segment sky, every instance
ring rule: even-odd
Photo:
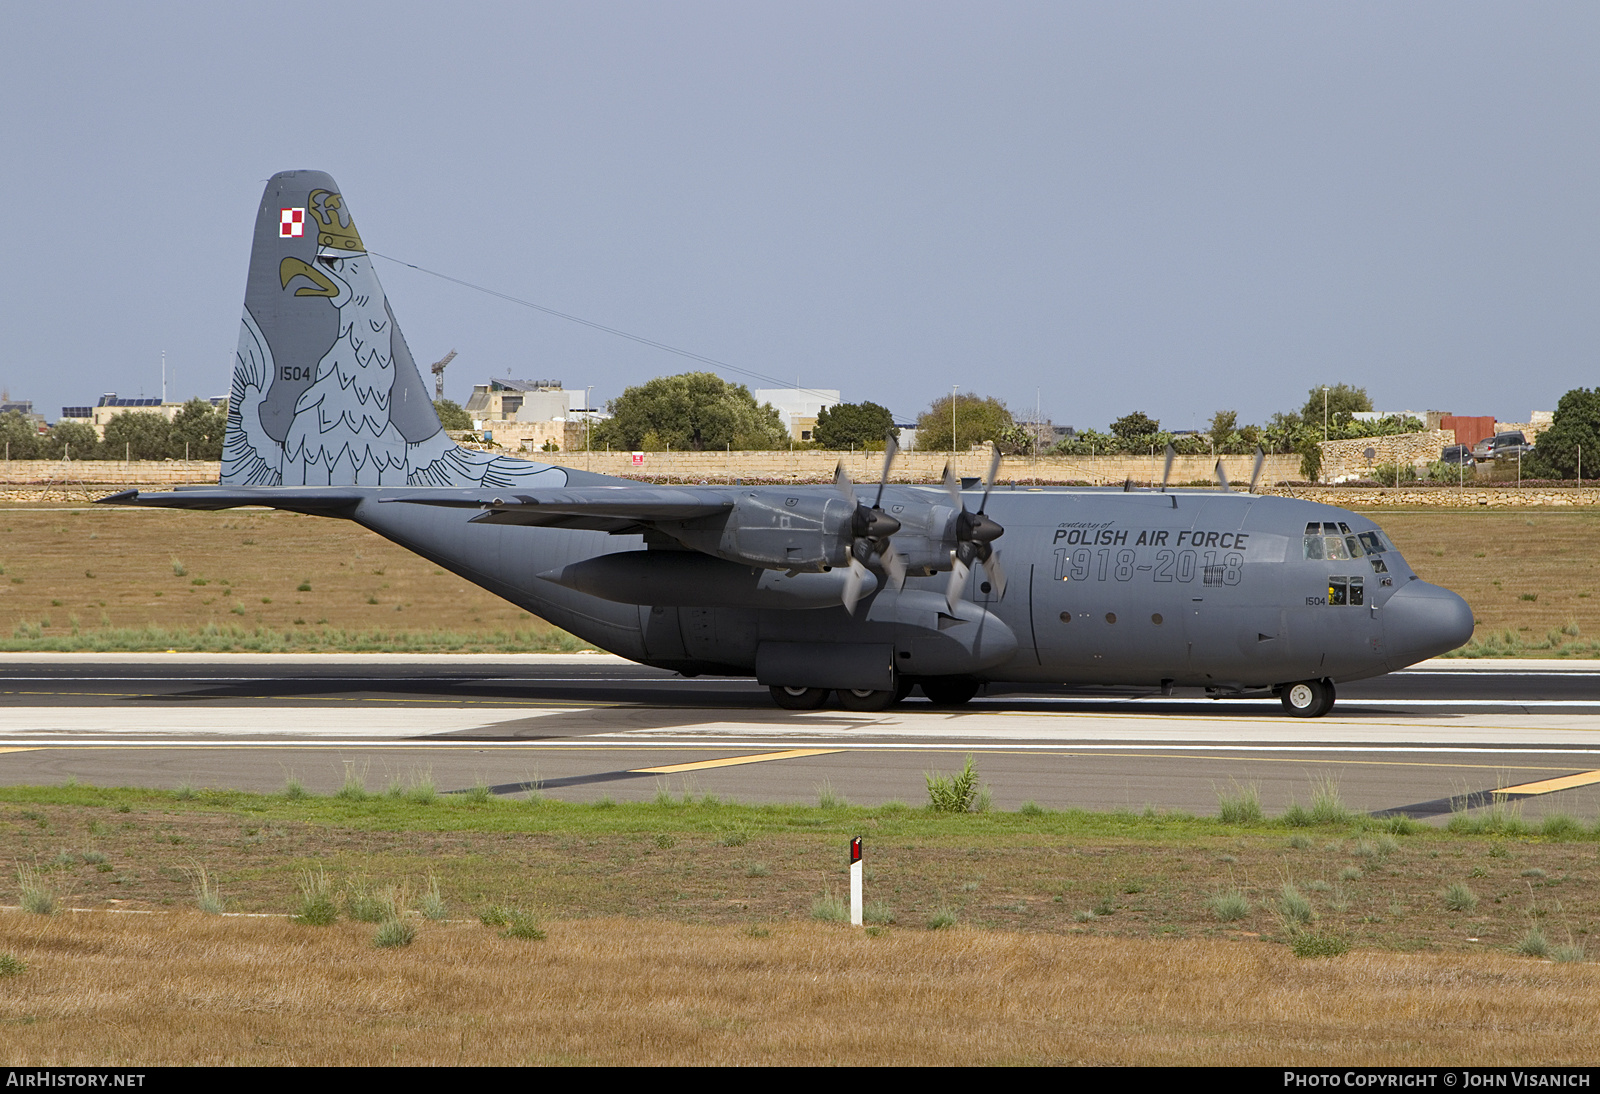
[[[266,179],[279,169],[323,169],[339,182],[378,268],[399,323],[422,367],[455,348],[446,394],[459,402],[488,377],[556,378],[603,403],[633,384],[707,365],[466,288],[415,266],[721,362],[720,375],[755,388],[799,383],[885,404],[904,422],[956,387],[1084,429],[1141,409],[1172,429],[1203,428],[1218,409],[1251,423],[1305,403],[1310,388],[1341,382],[1366,388],[1379,409],[1435,409],[1521,421],[1576,386],[1595,386],[1600,282],[1600,5],[1586,3],[877,3],[416,3],[68,3],[7,6],[0,20],[0,188],[9,217],[0,269],[0,386],[49,417],[106,393],[160,395],[163,352],[171,399],[225,394],[237,337],[254,212]]]

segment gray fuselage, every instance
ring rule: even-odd
[[[851,687],[882,683],[878,655],[891,659],[896,676],[964,676],[984,681],[1208,687],[1223,692],[1263,689],[1306,679],[1350,680],[1379,675],[1454,648],[1470,638],[1473,616],[1460,596],[1420,580],[1372,521],[1350,512],[1308,501],[1238,493],[1002,488],[991,494],[986,511],[1006,529],[997,544],[1009,577],[1003,596],[990,587],[983,568],[973,567],[962,602],[946,605],[946,573],[908,579],[902,591],[880,586],[850,614],[837,604],[808,609],[694,605],[692,590],[669,606],[621,602],[554,584],[548,573],[598,556],[675,547],[635,534],[477,523],[464,511],[382,503],[375,492],[352,510],[351,519],[590,642],[636,661],[684,672],[757,675],[762,648],[820,651],[848,660],[853,648],[875,667]],[[889,487],[883,504],[947,500],[937,488]]]

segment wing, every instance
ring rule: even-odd
[[[474,523],[574,528],[613,532],[636,531],[659,522],[678,522],[725,514],[734,508],[735,500],[731,491],[631,486],[531,490],[515,486],[503,492],[479,490],[423,490],[380,499],[384,503],[414,504],[481,510]]]

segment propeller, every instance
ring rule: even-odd
[[[1215,475],[1222,492],[1231,492],[1222,460],[1219,458],[1216,463],[1215,468]]]
[[[1161,488],[1162,493],[1166,491],[1169,481],[1176,454],[1174,446],[1169,442],[1166,446],[1164,467]]]
[[[876,557],[896,590],[903,586],[906,574],[905,563],[890,543],[890,537],[902,527],[900,521],[882,511],[881,504],[884,490],[898,447],[891,433],[887,439],[884,464],[875,499],[870,507],[860,501],[841,462],[836,469],[835,486],[852,504],[851,526],[850,571],[841,597],[848,613],[853,614],[867,571],[866,564]]]
[[[946,595],[947,604],[953,614],[970,571],[974,559],[982,564],[997,595],[1003,595],[1006,583],[1005,574],[999,560],[999,554],[992,546],[994,540],[1003,534],[1004,528],[985,514],[987,500],[996,480],[1001,460],[1000,450],[995,447],[980,506],[976,512],[966,510],[958,483],[948,463],[945,468],[944,485],[953,502],[959,509],[955,524],[955,547],[951,573]]]
[[[1249,492],[1255,494],[1264,465],[1264,451],[1258,443],[1254,452],[1254,463],[1250,481]]]

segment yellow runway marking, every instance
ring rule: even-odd
[[[666,774],[733,766],[769,761],[839,753],[846,750],[836,749],[797,749],[778,752],[684,763],[639,769],[634,769],[629,773],[643,773]]]
[[[34,747],[0,747],[0,753],[4,753],[21,752],[38,750],[45,746],[36,746]]]
[[[1561,777],[1497,789],[1493,793],[1497,795],[1539,795],[1582,786],[1600,783],[1600,771],[1590,771]]]

